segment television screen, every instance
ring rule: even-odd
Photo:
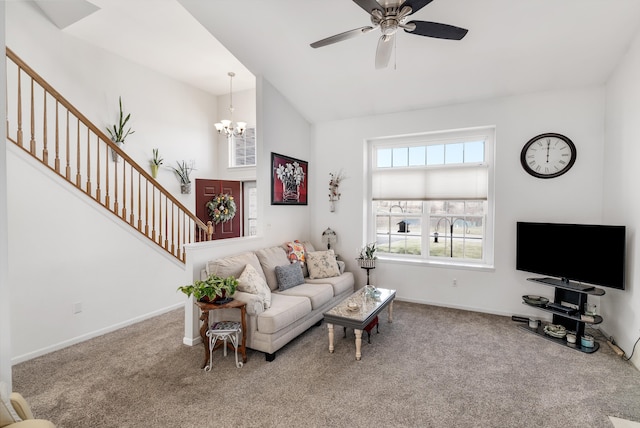
[[[566,280],[619,289],[625,289],[625,226],[549,223],[517,222],[516,269],[541,275],[555,277]]]

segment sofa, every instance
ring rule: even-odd
[[[223,277],[234,276],[238,281],[238,289],[232,297],[246,303],[246,329],[245,333],[247,347],[265,353],[266,361],[273,361],[277,351],[299,335],[314,325],[320,325],[323,318],[323,313],[354,292],[354,277],[352,273],[344,271],[344,262],[336,260],[333,250],[317,251],[310,242],[291,241],[282,245],[257,250],[208,261],[201,273],[202,280],[212,274]],[[213,323],[222,320],[239,321],[240,311],[229,309],[215,310],[210,313],[209,322]]]
[[[0,428],[55,428],[55,425],[49,421],[41,419],[35,419],[31,409],[29,405],[21,394],[13,392],[10,396],[8,401],[4,396],[0,401]]]

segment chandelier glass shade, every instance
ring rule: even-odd
[[[232,81],[235,74],[234,72],[229,72],[228,75],[230,78],[230,104],[229,108],[230,114],[230,120],[224,119],[214,125],[219,134],[223,133],[229,138],[233,136],[239,136],[244,135],[246,129],[247,123],[245,122],[236,122],[234,125],[233,118],[233,100]]]

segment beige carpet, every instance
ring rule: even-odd
[[[394,303],[394,323],[386,323],[386,311],[380,318],[380,334],[372,334],[371,344],[363,343],[363,361],[354,360],[353,331],[347,339],[338,338],[334,355],[329,353],[326,326],[314,327],[279,351],[274,362],[267,363],[262,353],[251,351],[243,368],[236,368],[232,354],[224,358],[220,349],[214,356],[216,368],[210,373],[199,369],[204,353],[204,346],[189,347],[182,344],[183,314],[182,309],[24,363],[14,366],[14,390],[23,393],[33,406],[37,416],[50,419],[61,428],[82,427],[343,427],[613,427],[608,416],[640,422],[640,371],[618,357],[605,345],[593,355],[583,354],[519,330],[510,318],[402,302]]]

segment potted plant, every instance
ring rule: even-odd
[[[360,267],[367,268],[367,267],[371,268],[375,268],[375,260],[378,258],[375,256],[376,248],[376,243],[371,243],[365,245],[360,251],[359,257],[356,259]]]
[[[178,291],[183,292],[189,298],[192,294],[197,301],[222,303],[231,300],[230,298],[234,295],[237,289],[238,281],[233,275],[225,278],[212,274],[210,274],[205,281],[197,280],[192,284],[178,287]]]
[[[159,156],[159,152],[157,148],[156,148],[152,150],[153,152],[153,157],[151,161],[151,167],[152,177],[156,179],[159,166],[163,164],[163,159]]]
[[[125,131],[126,124],[130,119],[131,114],[130,113],[125,116],[123,111],[121,97],[119,97],[119,110],[120,110],[118,123],[113,125],[107,128],[107,131],[112,141],[120,148],[124,143],[127,136],[135,132],[130,127]],[[112,150],[112,157],[115,162],[119,161],[118,160],[118,156],[116,152]]]
[[[188,165],[184,160],[181,162],[176,161],[178,168],[174,167],[170,167],[176,174],[180,182],[181,186],[181,194],[191,194],[191,187],[190,174],[194,169],[192,165]]]

